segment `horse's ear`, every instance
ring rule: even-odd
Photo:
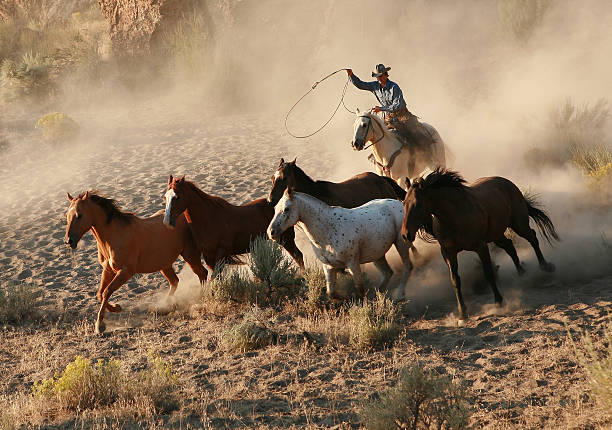
[[[356,108],[356,114],[360,114],[360,112],[359,108]]]
[[[84,197],[82,198],[86,199],[90,197],[90,193],[91,192],[87,191],[84,193]]]
[[[168,180],[168,185],[170,185],[173,181],[173,176],[171,175],[169,175]]]
[[[182,177],[178,179],[178,182],[184,182],[185,178],[185,175],[182,176]]]
[[[411,186],[411,182],[409,178],[407,177],[405,178],[406,184],[406,188],[409,188]]]
[[[72,196],[71,197],[70,193],[67,193],[67,196],[69,200],[70,201],[72,202],[74,200]]]
[[[290,200],[294,198],[294,188],[292,186],[288,186],[287,189],[287,194]]]
[[[297,157],[295,157],[293,161],[289,163],[295,165],[296,163]]]
[[[284,158],[280,158],[279,165],[280,168],[284,163]]]

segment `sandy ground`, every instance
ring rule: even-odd
[[[100,272],[93,235],[86,234],[73,255],[62,244],[65,229],[66,191],[75,194],[91,188],[119,201],[122,208],[144,217],[159,211],[168,174],[185,175],[207,192],[221,196],[236,204],[266,196],[279,157],[298,158],[298,165],[317,179],[341,179],[333,155],[324,146],[291,139],[282,132],[281,122],[256,116],[189,116],[153,107],[74,116],[84,131],[78,142],[54,146],[40,142],[25,120],[4,120],[4,133],[11,146],[0,158],[0,188],[3,194],[0,212],[0,284],[19,282],[43,287],[42,321],[16,326],[3,326],[0,331],[0,396],[27,393],[34,382],[51,376],[80,354],[93,359],[117,358],[135,370],[144,364],[148,349],[173,362],[183,387],[185,405],[181,413],[158,418],[161,426],[174,428],[205,427],[219,428],[358,427],[361,404],[375,393],[394,385],[399,368],[419,363],[467,382],[473,428],[608,428],[612,425],[592,397],[584,375],[567,340],[566,323],[573,330],[601,331],[610,313],[612,277],[608,266],[591,271],[575,267],[579,276],[565,276],[576,263],[544,246],[544,253],[557,263],[560,275],[540,274],[530,249],[519,249],[530,273],[525,279],[516,277],[506,256],[500,256],[500,287],[508,303],[500,312],[491,307],[492,295],[487,288],[479,295],[469,286],[481,282],[473,256],[462,257],[466,301],[473,315],[463,327],[456,327],[453,315],[457,305],[436,245],[418,244],[424,255],[409,286],[400,318],[401,334],[393,348],[363,353],[319,336],[303,312],[280,311],[271,317],[280,336],[278,344],[247,354],[231,355],[219,347],[219,333],[240,315],[184,311],[163,315],[149,310],[164,298],[167,286],[161,274],[137,275],[118,291],[115,298],[125,311],[105,316],[109,331],[101,337],[92,334],[97,304],[95,297]],[[193,301],[193,275],[184,270],[178,295]],[[316,349],[305,343],[299,334],[305,329],[314,330]],[[69,417],[59,428],[74,428],[78,423]],[[300,235],[298,245],[310,256],[304,236]],[[364,161],[352,173],[364,171]],[[592,249],[593,256],[604,251]]]

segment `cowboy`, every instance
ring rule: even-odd
[[[383,112],[385,122],[388,127],[399,135],[401,141],[403,141],[402,137],[406,138],[411,143],[419,147],[424,148],[433,142],[428,133],[417,119],[417,117],[407,110],[405,101],[401,90],[399,86],[388,78],[388,72],[392,67],[387,67],[383,64],[377,64],[374,72],[372,72],[372,77],[376,77],[377,81],[367,82],[361,81],[352,71],[352,69],[347,69],[347,73],[355,87],[362,90],[371,91],[379,101],[380,105],[373,108],[374,112]]]

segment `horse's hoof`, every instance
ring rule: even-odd
[[[461,327],[465,326],[466,320],[463,318],[459,318],[456,322],[456,326]]]
[[[97,321],[95,325],[95,330],[93,331],[97,334],[100,334],[104,332],[106,328],[106,324],[100,321],[100,322]]]
[[[106,307],[109,312],[116,313],[121,312],[122,310],[121,306],[119,304],[115,304],[107,303]]]
[[[502,308],[503,304],[502,301],[496,301],[495,304],[497,308]]]
[[[555,271],[556,270],[556,266],[552,263],[546,263],[542,265],[541,264],[541,269],[546,272],[551,273]]]

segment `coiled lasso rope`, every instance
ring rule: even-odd
[[[287,121],[290,114],[296,106],[322,82],[339,72],[344,71],[349,69],[346,68],[341,68],[329,74],[320,80],[315,82],[312,86],[290,109],[287,113],[284,122],[285,128],[288,134],[295,138],[307,138],[312,136],[316,134],[329,124],[339,109],[340,105],[343,105],[346,110],[353,114],[357,113],[347,108],[344,102],[344,99],[349,81],[350,81],[350,76],[347,80],[343,88],[340,100],[330,117],[324,124],[315,131],[309,134],[305,135],[296,135],[290,131],[287,125]]]

